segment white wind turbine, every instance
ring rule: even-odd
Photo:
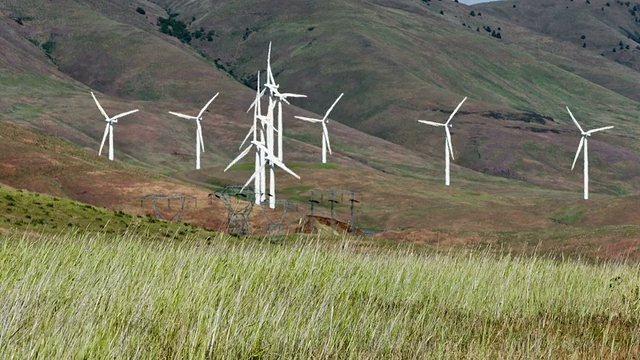
[[[104,134],[100,147],[99,152],[100,157],[107,137],[109,138],[109,153],[108,157],[112,162],[114,159],[114,154],[113,131],[113,124],[117,124],[118,119],[130,114],[134,113],[138,111],[138,109],[119,114],[113,117],[109,117],[98,101],[93,92],[90,92],[98,108],[105,118],[107,123]]]
[[[322,134],[322,162],[325,163],[327,162],[327,148],[331,155],[331,148],[329,139],[328,128],[327,130],[328,117],[330,113],[341,98],[344,94],[342,92],[327,111],[322,119],[317,119],[299,116],[295,116],[295,118],[306,121],[314,123],[321,123],[323,131]]]
[[[306,98],[306,95],[290,93],[279,93],[279,85],[275,83],[270,63],[271,55],[271,41],[269,45],[267,64],[267,81],[264,86],[270,90],[270,101],[277,101],[278,112],[277,125],[274,126],[274,130],[278,132],[277,145],[277,157],[281,162],[283,159],[283,132],[282,118],[283,114],[282,107],[282,103],[290,104],[287,98],[291,97],[296,98]],[[272,151],[275,144],[271,144]]]
[[[280,93],[273,77],[270,62],[270,53],[271,45],[270,43],[267,65],[267,78],[264,91],[260,91],[258,86],[256,94],[256,99],[252,104],[249,109],[254,108],[254,125],[246,136],[241,148],[251,135],[253,135],[253,140],[249,146],[235,159],[230,164],[227,169],[249,153],[254,146],[257,154],[254,172],[245,186],[247,186],[252,180],[256,179],[256,193],[260,193],[262,202],[267,194],[270,196],[269,201],[270,208],[275,208],[276,199],[275,188],[275,166],[279,167],[299,179],[299,176],[289,169],[282,161],[283,155],[282,138],[283,134],[282,121],[282,102],[288,103],[287,97],[305,97],[304,95]],[[266,89],[270,89],[269,103],[266,115],[260,114],[260,100]],[[277,105],[279,111],[277,128],[274,126],[275,120],[274,112]],[[269,166],[269,186],[268,191],[266,185],[266,167]],[[277,157],[276,154],[276,141],[274,137],[275,132],[278,132]],[[261,137],[258,141],[258,135]]]
[[[438,123],[430,121],[418,120],[419,122],[434,126],[443,127],[445,128],[446,137],[445,138],[445,185],[448,186],[450,185],[450,161],[449,157],[454,158],[449,128],[453,126],[450,123],[454,116],[458,111],[462,105],[468,98],[466,96],[459,104],[452,113],[448,119],[446,123]]]
[[[201,152],[204,152],[204,147],[201,122],[203,114],[209,106],[220,93],[216,93],[206,104],[200,111],[196,117],[192,116],[170,111],[169,113],[178,117],[190,120],[196,120],[197,127],[196,132],[196,169],[200,169],[201,165],[200,156]]]
[[[595,129],[591,130],[585,132],[581,127],[573,115],[568,107],[566,107],[573,121],[580,131],[582,136],[575,156],[573,164],[571,169],[573,170],[580,153],[583,147],[584,149],[584,155],[583,153],[584,161],[584,199],[587,200],[589,192],[588,184],[588,171],[589,167],[588,162],[588,139],[593,133],[610,129],[614,128],[614,126],[609,126]]]

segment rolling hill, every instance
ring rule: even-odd
[[[637,176],[638,168],[633,159],[638,148],[631,131],[633,114],[638,109],[639,79],[637,72],[587,51],[577,54],[562,42],[516,24],[505,16],[470,16],[470,7],[452,2],[397,1],[331,2],[311,6],[306,3],[272,2],[266,4],[202,1],[154,1],[195,29],[200,28],[218,34],[212,45],[207,41],[192,41],[193,45],[239,81],[251,84],[255,70],[264,68],[264,52],[270,40],[275,41],[274,68],[286,89],[315,96],[297,102],[303,107],[320,113],[339,91],[346,91],[344,105],[335,110],[335,118],[357,129],[401,145],[409,149],[434,156],[440,156],[440,134],[420,126],[415,119],[441,120],[464,95],[471,98],[459,118],[454,139],[464,144],[459,164],[473,170],[497,176],[510,177],[541,185],[555,184],[557,177],[571,177],[565,166],[556,165],[555,154],[571,158],[575,140],[567,136],[575,131],[564,108],[566,104],[579,111],[578,117],[589,126],[604,122],[615,124],[625,136],[604,140],[626,148],[611,149],[607,152],[625,154],[615,159],[609,156],[601,161],[612,164],[607,173],[625,172],[624,178]],[[502,30],[502,39],[494,38],[483,29],[491,26]],[[554,148],[553,157],[539,147]],[[597,121],[587,114],[598,114]]]
[[[251,123],[245,111],[253,98],[257,70],[264,70],[268,43],[273,42],[273,69],[285,91],[309,94],[286,109],[286,161],[303,179],[279,176],[279,193],[305,206],[309,190],[352,189],[365,193],[357,221],[368,228],[410,231],[435,228],[450,231],[502,231],[638,224],[638,216],[631,213],[640,189],[639,123],[635,120],[639,109],[640,75],[635,68],[576,43],[529,24],[534,19],[556,23],[550,12],[534,13],[536,1],[519,1],[470,7],[451,1],[409,1],[401,0],[305,2],[200,1],[172,0],[135,1],[60,0],[55,7],[38,0],[7,1],[0,6],[0,60],[0,115],[3,138],[1,183],[135,212],[134,203],[151,188],[147,181],[155,181],[158,191],[205,194],[222,185],[244,183],[251,167],[242,164],[223,174]],[[564,107],[569,105],[586,128],[615,124],[615,130],[593,136],[590,153],[593,200],[586,204],[580,199],[581,169],[569,170],[579,138]],[[454,121],[453,138],[455,156],[451,189],[442,185],[442,133],[418,123],[417,119],[443,121],[463,96],[471,97]],[[116,127],[116,163],[94,157],[105,125],[88,92],[94,90],[109,114],[138,107],[140,112],[122,120]],[[320,131],[309,124],[295,123],[290,117],[323,112],[341,91],[346,95],[332,114],[330,129],[334,151],[330,166],[319,165]],[[172,117],[167,111],[196,112],[216,91],[221,93],[204,118],[205,154],[202,172],[193,171],[193,124]],[[217,210],[204,208],[184,216],[199,224],[224,221],[226,214],[218,203]],[[38,143],[55,143],[55,155]],[[601,20],[612,27],[618,17],[606,17]],[[578,13],[565,12],[567,20]]]

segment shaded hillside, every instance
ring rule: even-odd
[[[634,1],[606,0],[572,1],[557,1],[552,0],[530,1],[513,0],[481,4],[477,6],[478,11],[508,19],[522,26],[565,42],[574,47],[578,47],[640,72],[640,2]]]

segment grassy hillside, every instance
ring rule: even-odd
[[[74,201],[68,199],[4,187],[0,187],[0,232],[5,236],[14,236],[10,234],[24,234],[28,237],[49,237],[61,234],[81,233],[102,234],[110,236],[127,232],[133,234],[161,239],[179,239],[187,235],[205,238],[215,236],[213,232],[183,223],[162,221],[150,216],[133,215],[120,211],[112,210]]]
[[[567,48],[581,48],[594,54],[628,67],[636,71],[640,71],[640,6],[637,2],[629,1],[614,1],[600,0],[580,1],[555,1],[546,0],[537,2],[529,1],[502,1],[477,5],[476,9],[486,14],[508,19],[515,22],[519,25],[560,40],[567,43]]]
[[[588,128],[603,123],[617,125],[616,133],[604,134],[604,141],[615,147],[601,150],[609,155],[601,160],[604,172],[630,179],[637,177],[637,132],[634,115],[638,108],[639,73],[587,52],[577,53],[562,43],[495,15],[470,16],[471,7],[447,2],[383,1],[364,3],[324,2],[322,6],[287,2],[225,2],[153,1],[163,6],[192,29],[214,29],[218,35],[213,42],[191,41],[193,45],[240,81],[251,84],[256,70],[266,67],[264,56],[269,40],[274,43],[273,66],[278,79],[288,91],[309,94],[309,99],[296,101],[301,106],[321,113],[339,92],[346,92],[343,103],[335,109],[335,119],[369,133],[435,157],[441,157],[441,133],[417,123],[417,118],[442,122],[464,95],[470,97],[456,123],[454,141],[463,147],[459,164],[473,170],[548,186],[556,186],[558,177],[564,180],[572,177],[560,159],[571,159],[577,143],[574,127],[565,109],[567,105],[578,112],[578,117]],[[502,40],[492,37],[481,26],[504,27]],[[635,181],[623,181],[615,185],[629,188]]]

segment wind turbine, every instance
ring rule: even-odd
[[[279,84],[276,84],[271,67],[270,61],[271,57],[271,41],[269,45],[267,64],[267,79],[264,87],[270,89],[270,101],[276,101],[278,106],[277,125],[274,126],[274,130],[278,132],[277,145],[278,160],[283,161],[283,133],[282,118],[283,114],[282,107],[282,103],[290,104],[287,98],[291,97],[296,98],[306,98],[306,95],[290,93],[279,93]]]
[[[138,111],[138,109],[119,114],[113,117],[109,117],[98,101],[93,92],[90,92],[98,108],[105,118],[107,123],[105,129],[104,135],[100,146],[99,153],[100,157],[107,137],[109,138],[109,153],[108,157],[112,162],[114,159],[114,155],[113,132],[113,124],[117,124],[118,119],[130,114],[134,113]]]
[[[609,126],[595,129],[591,130],[585,132],[581,127],[573,115],[568,107],[566,107],[573,121],[580,131],[582,136],[577,150],[571,170],[573,170],[580,153],[583,147],[584,149],[584,155],[583,153],[584,161],[584,199],[587,200],[589,192],[588,184],[588,171],[589,167],[588,162],[588,139],[593,133],[610,129],[614,128],[614,126]]]
[[[271,44],[270,42],[267,63],[267,78],[262,91],[257,86],[256,93],[256,98],[247,111],[254,109],[254,124],[240,147],[241,148],[253,134],[253,139],[248,147],[244,149],[238,157],[231,162],[225,171],[245,156],[255,147],[256,155],[255,170],[245,186],[255,179],[256,183],[256,193],[260,193],[261,197],[260,202],[264,201],[267,191],[270,196],[269,203],[270,208],[275,208],[275,166],[280,167],[299,179],[298,175],[291,171],[282,161],[283,155],[282,138],[283,134],[282,121],[282,102],[288,103],[287,97],[307,97],[297,94],[281,93],[278,89],[279,85],[275,83],[271,69],[270,59],[271,53]],[[260,106],[261,98],[266,89],[270,90],[267,112],[263,116]],[[279,110],[277,128],[274,126],[275,120],[274,112],[277,106]],[[269,169],[269,188],[266,192],[266,169],[267,165]],[[278,133],[277,145],[274,137],[275,131]],[[276,145],[278,154],[276,155]]]
[[[448,186],[450,185],[450,161],[449,157],[454,160],[453,150],[452,148],[451,137],[449,129],[452,125],[450,123],[454,116],[458,111],[462,105],[467,99],[466,96],[459,104],[452,113],[448,119],[445,123],[438,123],[430,121],[418,120],[419,122],[434,126],[443,127],[445,128],[446,137],[445,138],[445,185]]]
[[[327,127],[328,121],[328,117],[330,113],[341,98],[345,93],[341,93],[328,110],[322,119],[317,119],[299,116],[295,116],[295,118],[306,121],[314,123],[321,122],[323,130],[322,137],[322,162],[326,164],[327,152],[327,148],[331,155],[331,150],[328,131]]]
[[[196,120],[197,127],[196,132],[196,169],[201,169],[200,154],[202,152],[204,152],[204,145],[203,140],[201,123],[203,114],[216,97],[220,94],[216,93],[206,104],[200,111],[196,117],[192,116],[170,111],[169,113],[178,117],[190,120]]]

